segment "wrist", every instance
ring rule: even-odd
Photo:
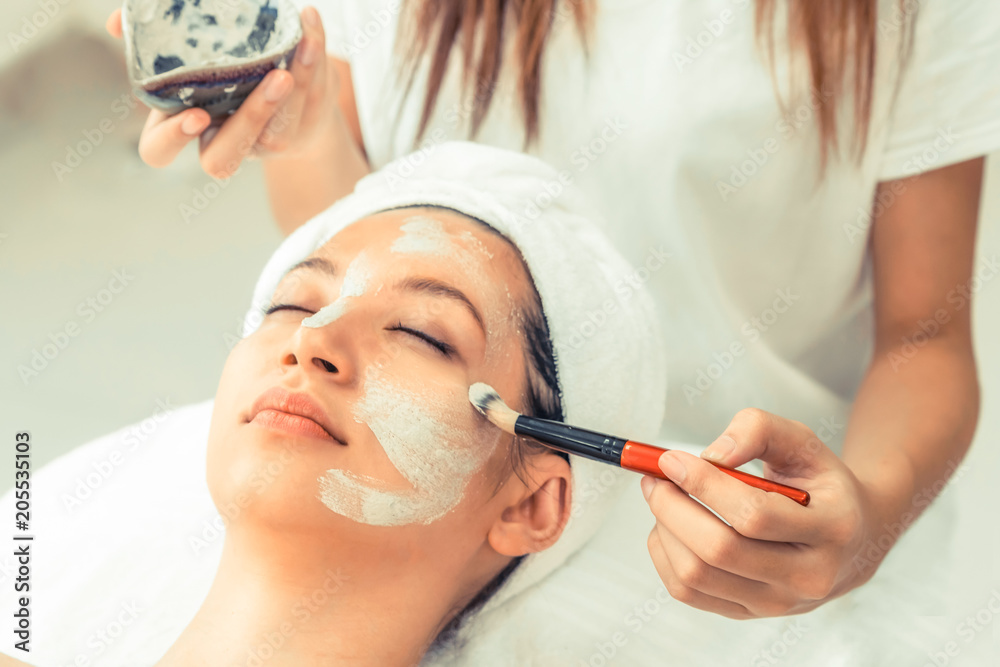
[[[912,484],[912,477],[908,463],[897,462],[880,474],[864,474],[857,477],[861,505],[864,517],[862,537],[852,560],[852,569],[855,575],[855,587],[869,580],[896,542],[918,517],[922,508],[915,505]]]
[[[901,452],[895,452],[890,455],[883,456],[877,461],[845,461],[859,482],[862,494],[871,514],[872,521],[881,529],[904,520],[906,515],[916,509],[914,502],[915,494],[915,476],[912,464],[906,455]]]

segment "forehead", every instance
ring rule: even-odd
[[[471,287],[482,298],[490,297],[490,293],[499,290],[521,304],[532,288],[529,275],[515,247],[498,233],[479,222],[455,211],[428,207],[413,207],[380,212],[353,223],[334,235],[315,255],[349,261],[363,252],[368,260],[377,260],[383,271],[404,271],[410,267],[424,271],[431,269],[438,274],[448,274]]]
[[[377,247],[383,243],[395,241],[399,236],[421,231],[426,233],[431,226],[439,230],[451,240],[470,250],[476,249],[475,245],[485,245],[491,253],[495,250],[513,253],[510,244],[482,223],[450,209],[427,207],[410,207],[379,212],[361,219],[349,225],[332,237],[328,243],[345,250]]]

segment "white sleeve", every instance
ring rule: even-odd
[[[907,0],[906,6],[919,6],[913,50],[902,76],[899,92],[889,118],[888,135],[878,171],[879,181],[892,180],[971,159],[1000,149],[1000,3],[994,0]]]

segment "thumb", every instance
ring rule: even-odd
[[[727,467],[735,468],[755,459],[763,460],[770,469],[782,475],[791,477],[812,476],[835,467],[838,461],[836,454],[825,445],[811,429],[804,424],[757,409],[751,408],[738,412],[724,432],[701,453],[701,458]]]

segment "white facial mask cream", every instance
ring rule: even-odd
[[[360,252],[348,267],[343,280],[339,294],[339,298],[310,316],[302,320],[301,325],[310,328],[317,328],[325,326],[335,321],[346,312],[351,297],[361,296],[367,288],[371,275],[371,269],[370,264],[364,252]]]
[[[338,469],[329,470],[320,480],[320,499],[330,510],[359,522],[380,527],[419,523],[428,524],[442,517],[458,505],[472,476],[486,463],[500,438],[499,431],[481,426],[459,426],[470,423],[471,406],[460,391],[448,400],[439,395],[415,391],[400,385],[380,368],[372,367],[365,376],[365,394],[355,407],[354,414],[356,421],[367,424],[384,449],[389,459],[414,489],[403,491],[388,489],[377,480]]]
[[[403,253],[412,253],[432,255],[443,255],[452,253],[455,248],[452,240],[441,222],[432,218],[421,216],[414,216],[406,219],[400,229],[403,233],[395,240],[390,248],[390,252]]]
[[[335,301],[302,321],[300,325],[311,328],[317,328],[325,326],[333,322],[346,312],[348,303],[349,297],[340,297]]]

